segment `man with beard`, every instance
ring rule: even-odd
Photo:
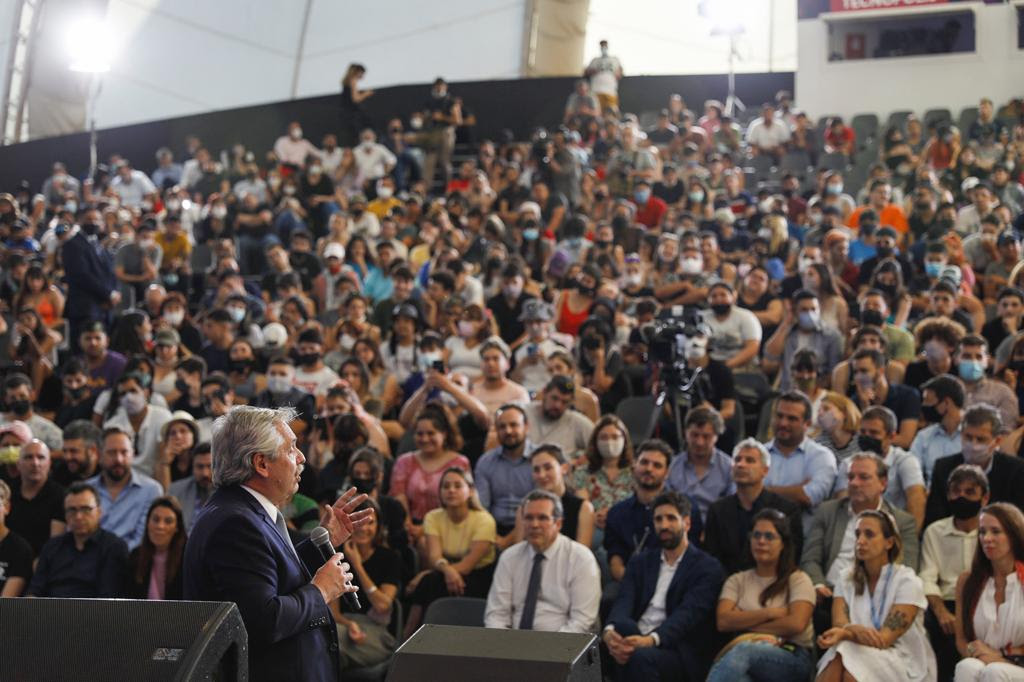
[[[63,457],[54,463],[52,477],[61,486],[68,486],[77,481],[84,481],[97,475],[99,455],[102,444],[102,430],[87,419],[79,419],[68,424],[63,431]]]
[[[212,455],[210,443],[200,443],[193,448],[191,475],[185,478],[177,480],[169,486],[168,493],[178,499],[182,507],[186,530],[190,532],[199,511],[206,503],[213,491],[212,480]]]
[[[54,423],[60,428],[64,428],[75,420],[90,419],[92,415],[95,399],[90,390],[88,369],[81,358],[73,357],[64,363],[61,374],[61,381],[63,388],[63,399],[53,419]]]
[[[30,378],[22,373],[15,373],[8,376],[4,382],[4,399],[9,411],[4,415],[6,424],[16,420],[23,422],[29,427],[34,435],[45,443],[50,450],[59,450],[62,445],[61,430],[51,421],[35,413],[33,407],[35,396]]]
[[[133,441],[130,434],[118,427],[107,427],[103,433],[102,448],[99,459],[101,474],[86,481],[95,490],[102,509],[101,526],[124,540],[130,550],[140,545],[146,531],[146,518],[150,504],[156,498],[163,494],[160,484],[152,478],[132,469],[135,457]]]
[[[653,501],[654,526],[659,545],[635,555],[630,561],[602,637],[618,667],[619,679],[629,682],[652,682],[671,679],[702,680],[706,675],[712,650],[713,612],[724,577],[721,565],[713,558],[689,542],[691,506],[687,498],[675,492],[666,492]],[[680,670],[686,674],[680,679]]]
[[[530,403],[525,407],[528,429],[527,435],[531,442],[558,445],[569,459],[573,459],[585,450],[594,427],[593,422],[581,413],[569,408],[574,404],[576,385],[571,377],[556,375],[549,381],[540,395],[540,399]]]
[[[214,478],[216,489],[206,508],[198,517],[187,542],[183,564],[185,598],[191,600],[236,602],[249,635],[249,670],[253,682],[322,681],[339,679],[338,634],[328,604],[356,588],[345,584],[353,578],[341,554],[335,553],[325,562],[310,540],[293,545],[281,510],[296,493],[305,461],[289,424],[297,419],[293,408],[269,409],[238,405],[216,421],[213,428]],[[325,505],[319,523],[328,530],[330,546],[337,548],[351,536],[355,528],[371,520],[373,509],[355,510],[368,497],[352,488],[340,496],[331,508]]]
[[[617,581],[622,579],[629,560],[643,550],[658,547],[658,536],[653,521],[653,501],[664,492],[668,475],[669,465],[673,455],[671,447],[662,440],[652,439],[642,443],[637,449],[635,462],[633,466],[634,494],[612,506],[608,512],[605,525],[605,535],[603,544],[608,556],[609,568],[612,578]],[[685,496],[693,511],[686,514],[690,541],[696,543],[700,541],[703,528],[702,520],[696,503],[691,496]]]
[[[511,544],[518,508],[524,496],[534,488],[529,456],[535,446],[527,438],[527,418],[522,405],[512,403],[501,406],[495,414],[495,429],[500,446],[484,453],[476,463],[475,472],[475,483],[481,505],[495,518],[498,533],[497,544],[499,549],[504,549]]]
[[[114,598],[122,595],[128,574],[128,549],[123,540],[100,527],[101,508],[98,494],[93,487],[83,482],[76,482],[71,485],[63,499],[65,517],[69,531],[48,541],[43,547],[26,595],[40,597],[99,598]]]
[[[773,429],[776,437],[766,444],[771,457],[770,467],[764,482],[768,490],[800,505],[805,511],[805,525],[816,506],[826,499],[833,487],[837,469],[835,457],[831,451],[806,436],[807,430],[810,426],[812,408],[809,399],[801,392],[787,392],[778,397],[774,410]]]
[[[51,538],[62,534],[65,529],[63,505],[64,490],[50,479],[51,465],[50,450],[42,441],[34,438],[22,446],[17,466],[20,477],[12,486],[11,506],[7,526],[30,543],[34,554],[38,555],[44,544]]]
[[[552,492],[534,489],[523,500],[523,523],[526,539],[501,554],[488,596],[484,621],[486,627],[508,629],[532,629],[541,631],[591,633],[597,621],[600,598],[600,569],[590,549],[560,533],[564,512],[560,498]]]

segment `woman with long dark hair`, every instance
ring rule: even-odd
[[[144,311],[137,309],[131,309],[123,312],[115,323],[110,342],[110,349],[125,355],[145,354],[149,352],[153,337],[153,329],[148,316]]]
[[[956,665],[955,682],[972,682],[984,680],[1024,680],[1024,552],[1024,514],[1011,503],[994,503],[982,509],[979,520],[978,539],[970,571],[959,577],[956,594],[956,617],[955,625],[957,649],[964,658]]]
[[[365,128],[372,127],[372,122],[363,109],[362,102],[375,94],[373,90],[359,90],[358,85],[359,81],[365,76],[366,70],[365,65],[358,63],[350,63],[341,81],[340,108],[342,123],[340,146],[351,147],[357,144],[360,131]]]
[[[850,679],[877,682],[915,682],[934,681],[936,677],[936,660],[923,626],[923,612],[927,605],[923,585],[913,568],[896,563],[901,556],[902,544],[895,520],[885,511],[867,510],[857,515],[855,522],[855,562],[835,587],[832,609],[832,627],[818,637],[818,646],[827,650],[819,661],[817,681],[822,682],[838,682]]]
[[[138,599],[161,600],[176,600],[182,598],[183,555],[186,542],[186,533],[183,512],[177,499],[171,496],[163,496],[155,499],[151,504],[146,516],[146,530],[141,545],[130,554],[131,575],[128,588],[129,596]]]
[[[632,467],[634,458],[634,452],[628,429],[619,417],[610,414],[602,417],[595,425],[585,450],[585,467],[578,462],[570,484],[580,498],[590,500],[594,507],[597,527],[603,529],[608,510],[616,503],[630,496],[633,491]]]
[[[708,682],[729,682],[742,679],[761,680],[806,679],[812,668],[813,627],[811,621],[816,595],[810,577],[798,568],[795,544],[788,518],[776,509],[764,508],[754,516],[749,546],[756,568],[733,574],[724,584],[717,607],[717,627],[720,632],[739,633],[720,653],[709,674]]]

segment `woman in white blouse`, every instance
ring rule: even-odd
[[[922,614],[927,605],[921,581],[911,568],[895,563],[901,552],[901,539],[894,520],[887,512],[868,510],[857,515],[855,530],[855,563],[835,587],[832,611],[833,626],[818,638],[819,647],[827,650],[819,661],[817,681],[822,682],[838,682],[852,678],[864,682],[934,682],[936,675],[935,657],[925,634]]]
[[[978,544],[970,570],[961,576],[956,590],[956,641],[959,652],[964,658],[956,665],[955,682],[1024,682],[1024,618],[1024,514],[1014,505],[1007,503],[994,503],[981,510],[978,532]]]

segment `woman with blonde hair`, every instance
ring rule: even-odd
[[[835,391],[826,391],[819,406],[816,425],[821,430],[814,440],[832,451],[839,463],[859,450],[857,443],[857,437],[861,416],[860,410],[849,398]]]

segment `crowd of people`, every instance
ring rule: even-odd
[[[305,462],[285,519],[295,538],[309,533],[340,490],[355,486],[375,514],[342,547],[363,596],[361,613],[333,603],[345,669],[379,665],[446,595],[486,598],[486,627],[593,633],[601,638],[608,677],[627,681],[808,679],[835,680],[1024,680],[1024,418],[1024,260],[1024,122],[1009,128],[986,99],[969,131],[917,121],[886,130],[866,187],[847,187],[842,170],[785,173],[779,185],[750,186],[742,168],[759,156],[776,165],[789,151],[862,154],[851,128],[836,119],[820,134],[784,92],[743,129],[715,100],[696,113],[675,93],[649,130],[618,101],[622,66],[605,45],[570,94],[562,123],[523,142],[485,140],[453,168],[455,139],[473,116],[440,77],[413,114],[375,121],[363,111],[362,65],[353,65],[343,79],[341,124],[315,144],[295,121],[263,150],[194,138],[163,141],[152,170],[115,155],[94,177],[78,178],[57,160],[44,184],[0,194],[2,419],[0,426],[0,596],[181,598],[186,538],[213,491],[219,456],[209,447],[214,422],[237,405],[296,409],[292,427]],[[646,400],[643,417],[623,406]]]

